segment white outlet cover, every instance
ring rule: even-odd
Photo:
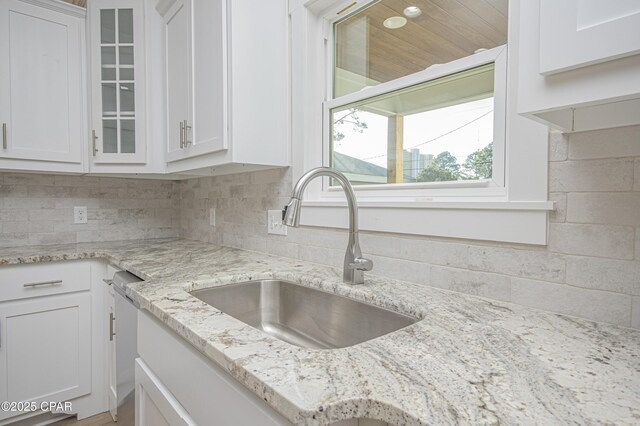
[[[78,206],[74,207],[74,223],[77,224],[86,224],[87,222],[87,207],[85,206]]]
[[[280,235],[287,236],[287,227],[282,222],[282,210],[268,210],[267,215],[267,233],[270,234]]]

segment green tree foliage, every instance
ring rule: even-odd
[[[485,147],[470,154],[462,165],[462,169],[461,178],[466,180],[487,179],[492,177],[492,159],[493,153],[492,142]]]
[[[465,180],[487,179],[492,177],[492,164],[493,148],[491,143],[483,148],[475,151],[468,156],[462,165],[458,164],[456,157],[452,155],[449,151],[445,151],[437,155],[417,176],[416,181],[421,182],[435,182]]]
[[[444,151],[434,158],[419,174],[415,181],[422,182],[454,181],[459,179],[460,175],[460,166],[457,161],[457,158],[448,151]]]

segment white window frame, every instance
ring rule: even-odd
[[[494,95],[494,176],[491,180],[414,184],[370,185],[355,187],[359,207],[361,230],[534,244],[547,244],[548,211],[553,208],[553,203],[547,200],[548,142],[548,128],[515,114],[517,88],[519,0],[511,0],[509,8],[509,34],[508,55],[504,47],[499,47],[354,93],[340,97],[340,105],[367,98],[491,62],[496,62],[496,81],[506,85],[505,90],[497,83]],[[333,16],[351,2],[331,0],[290,0],[292,34],[292,151],[294,181],[309,169],[328,164],[329,110],[338,105],[329,97],[334,61],[329,60],[331,52]],[[308,186],[303,204],[300,224],[308,226],[347,228],[346,201],[341,191],[329,187],[328,179],[317,179]]]

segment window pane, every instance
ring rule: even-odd
[[[121,153],[135,153],[135,120],[121,120],[120,124],[121,132]]]
[[[115,47],[102,47],[101,50],[102,77],[102,80],[116,80],[116,66]]]
[[[120,83],[120,110],[121,114],[131,114],[135,112],[135,98],[134,83]]]
[[[100,11],[101,37],[101,43],[115,43],[115,9],[104,9]]]
[[[491,64],[336,108],[331,111],[331,166],[343,172],[353,184],[378,184],[488,179],[492,174],[492,167],[494,66]]]
[[[116,92],[116,83],[102,83],[102,105],[103,115],[116,115],[117,111]]]
[[[134,64],[133,47],[128,47],[124,46],[126,47],[120,47],[119,49],[120,61],[120,65],[132,65]]]
[[[133,13],[132,9],[118,9],[118,27],[119,43],[133,43]]]
[[[417,72],[438,64],[442,64],[471,55],[479,49],[487,49],[507,44],[507,0],[445,2],[429,0],[415,0],[409,3],[402,0],[381,0],[337,22],[334,26],[334,98]]]
[[[103,120],[103,153],[118,153],[117,146],[118,146],[117,139],[117,120]]]

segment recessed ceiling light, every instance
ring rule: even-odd
[[[420,8],[416,6],[412,6],[405,8],[403,12],[405,16],[409,17],[410,18],[414,18],[419,16],[423,13],[422,12]]]
[[[397,29],[402,27],[407,24],[407,19],[403,17],[399,16],[392,16],[394,17],[387,18],[383,23],[383,24],[386,28],[393,29]]]

